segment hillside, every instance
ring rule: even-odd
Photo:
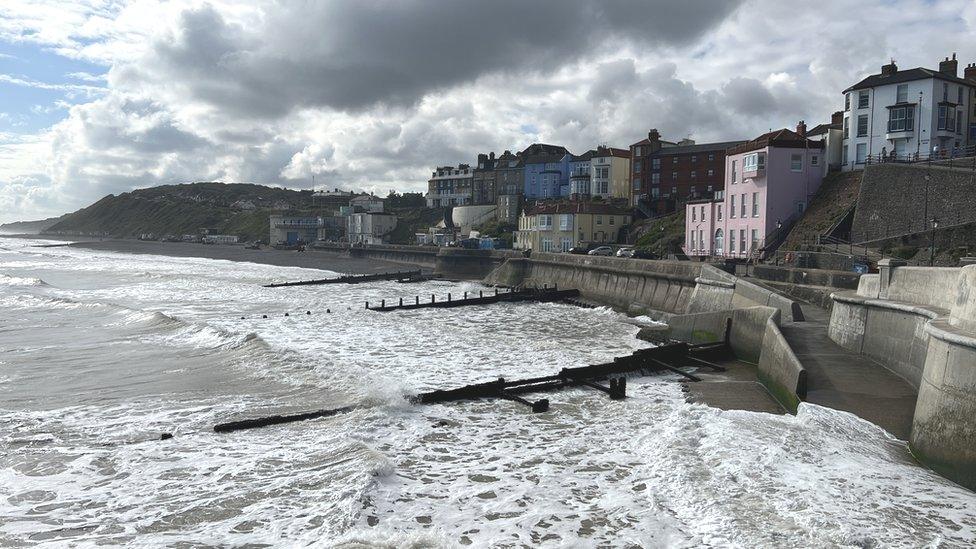
[[[9,234],[38,234],[48,229],[59,221],[62,217],[56,217],[34,221],[21,221],[8,223],[0,225],[0,234],[4,233]]]
[[[145,233],[160,235],[196,234],[203,228],[213,229],[222,234],[238,235],[242,240],[268,239],[268,217],[271,213],[293,211],[309,207],[312,191],[300,191],[249,184],[229,184],[208,182],[154,187],[116,195],[108,195],[90,206],[66,215],[44,232],[58,234],[95,234],[119,237],[133,237]]]
[[[820,187],[804,213],[794,225],[780,250],[793,250],[800,249],[802,245],[816,242],[818,236],[826,231],[856,204],[860,187],[862,172],[857,171],[851,172],[834,172],[825,177]]]

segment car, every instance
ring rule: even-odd
[[[589,251],[587,255],[600,256],[612,256],[614,252],[612,247],[608,246],[601,246]]]
[[[634,248],[628,247],[623,247],[616,251],[616,257],[627,258],[634,257]]]
[[[635,248],[631,257],[637,259],[658,259],[658,256],[654,253],[647,249]]]
[[[567,253],[581,255],[586,255],[593,248],[587,245],[577,245],[579,246],[574,246],[569,249]]]

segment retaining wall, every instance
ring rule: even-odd
[[[856,289],[861,275],[850,271],[784,267],[765,265],[754,265],[751,270],[752,277],[777,282],[784,282],[796,284],[851,289]]]
[[[829,328],[830,337],[840,345],[872,357],[911,382],[919,391],[910,439],[910,447],[919,460],[951,479],[976,490],[976,343],[976,265],[959,268],[923,268],[892,265],[890,269],[883,267],[880,274],[862,278],[857,292],[841,292],[832,296],[835,302]]]
[[[774,318],[769,318],[766,322],[761,353],[759,359],[757,376],[759,380],[781,405],[792,413],[796,413],[799,403],[806,398],[807,384],[807,372],[780,330],[778,324]]]
[[[521,257],[521,253],[510,250],[477,250],[456,248],[392,245],[351,246],[339,244],[319,243],[314,246],[316,250],[346,254],[352,257],[365,258],[419,267],[430,270],[436,274],[449,278],[459,278],[480,279],[488,272],[497,267],[506,259]]]
[[[579,289],[583,297],[601,302],[632,313],[650,314],[658,318],[664,312],[686,312],[702,265],[688,262],[648,261],[619,258],[533,252],[529,258],[510,258],[485,278],[485,283],[512,286],[524,285],[531,286],[556,285],[560,287]]]

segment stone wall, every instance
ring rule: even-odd
[[[832,296],[835,302],[829,328],[830,337],[840,345],[872,357],[910,381],[919,391],[909,445],[918,459],[949,478],[976,490],[976,380],[976,265],[959,268],[925,268],[900,266],[891,263],[880,266],[880,274],[862,277],[858,292],[839,292]]]
[[[976,221],[976,209],[971,207],[976,201],[976,169],[957,169],[919,164],[878,164],[867,166],[864,172],[852,229],[852,242],[859,243],[873,241],[929,230],[928,220],[934,217],[945,227]]]
[[[850,270],[845,271],[791,267],[784,267],[768,265],[754,265],[751,270],[751,276],[764,280],[804,285],[850,289],[856,289],[861,275]]]

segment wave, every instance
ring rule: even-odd
[[[43,286],[49,286],[51,285],[39,278],[31,277],[16,277],[4,274],[0,274],[0,285],[9,286],[30,286],[34,287]]]

